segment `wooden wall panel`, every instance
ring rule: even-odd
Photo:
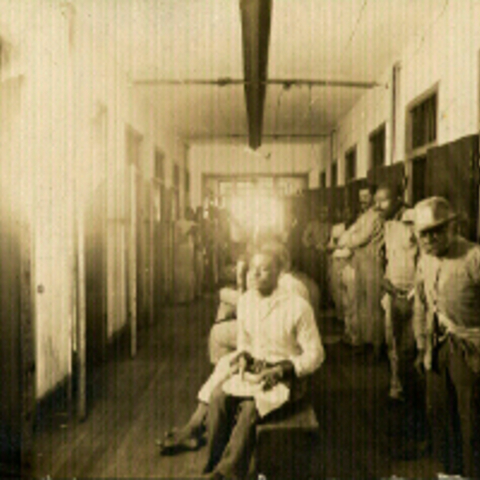
[[[435,195],[442,196],[449,200],[457,212],[461,214],[461,229],[463,234],[474,241],[477,237],[478,202],[480,174],[479,169],[479,142],[478,135],[465,137],[444,145],[430,149],[427,153],[425,172],[425,193],[427,197]]]
[[[399,162],[392,165],[379,167],[370,169],[367,174],[367,179],[369,184],[378,186],[380,185],[397,186],[404,189],[406,180],[405,177],[405,165],[403,162]]]

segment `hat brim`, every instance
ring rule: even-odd
[[[457,214],[452,214],[447,217],[448,218],[441,220],[436,221],[438,222],[431,223],[427,225],[419,227],[415,226],[417,231],[420,232],[426,232],[448,223],[458,218]]]

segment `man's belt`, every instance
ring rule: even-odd
[[[390,288],[389,288],[391,295],[397,297],[395,298],[408,299],[412,298],[412,289],[404,289],[397,287],[390,282],[389,281],[390,285]]]
[[[399,298],[408,299],[410,294],[410,290],[398,289],[400,288],[394,287],[394,295]]]

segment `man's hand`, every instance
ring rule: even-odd
[[[423,377],[425,374],[424,360],[425,354],[425,350],[422,349],[418,351],[417,356],[414,362],[414,365],[415,369],[419,376]]]
[[[238,370],[243,381],[244,374],[253,361],[253,357],[247,351],[243,351],[235,355],[230,362],[232,369]]]
[[[395,296],[396,292],[396,290],[395,288],[389,279],[385,278],[382,281],[382,287],[385,292]]]
[[[282,379],[290,379],[294,374],[294,367],[291,361],[288,360],[280,362],[274,366],[266,369],[261,375],[261,381],[263,381],[264,386],[264,390],[268,390],[272,388],[279,383]]]

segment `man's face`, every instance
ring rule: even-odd
[[[416,232],[416,234],[421,251],[429,255],[440,257],[446,253],[455,235],[455,225],[451,222],[449,222],[423,232]]]
[[[380,213],[381,216],[386,219],[391,218],[395,212],[398,202],[394,197],[389,189],[381,189],[376,192],[375,197],[375,210]]]
[[[250,288],[255,289],[262,295],[267,296],[273,292],[277,286],[280,273],[279,265],[276,260],[272,255],[264,254],[256,254],[251,260],[248,278],[248,283]]]
[[[359,200],[361,211],[364,212],[369,209],[373,202],[373,198],[372,195],[368,189],[364,189],[359,191]]]

